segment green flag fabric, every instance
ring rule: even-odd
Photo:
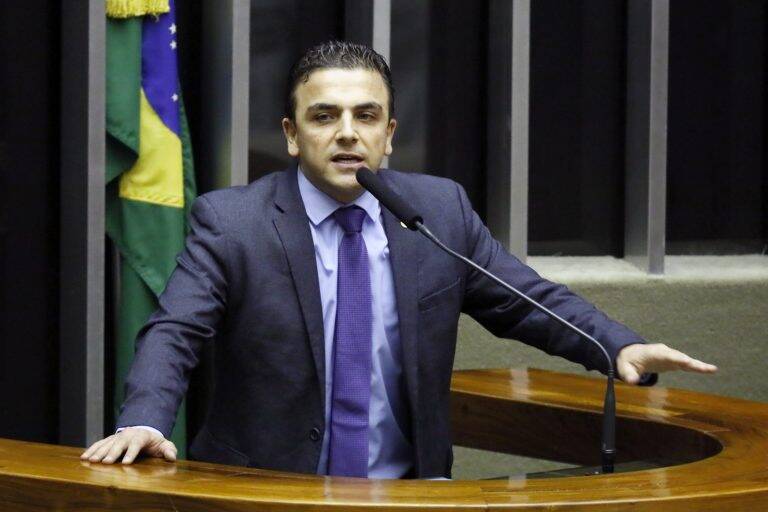
[[[157,306],[157,298],[162,292],[175,266],[175,258],[182,249],[188,228],[187,220],[192,201],[196,194],[190,139],[178,80],[176,31],[174,2],[170,1],[167,14],[107,20],[107,100],[106,231],[120,254],[120,293],[118,301],[117,336],[115,350],[115,417],[124,397],[124,382],[133,357],[137,333]],[[181,403],[171,439],[177,445],[179,459],[186,455],[186,436],[185,405]]]

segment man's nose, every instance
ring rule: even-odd
[[[344,113],[341,117],[338,131],[336,137],[337,141],[341,141],[350,142],[348,141],[357,142],[358,136],[354,122],[353,116],[349,113]]]

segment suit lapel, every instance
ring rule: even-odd
[[[395,286],[401,345],[403,350],[403,365],[406,377],[414,444],[419,445],[416,436],[419,431],[417,424],[419,419],[418,386],[418,313],[417,294],[419,258],[418,245],[420,235],[403,227],[397,219],[382,205],[384,224],[389,246],[391,263]],[[397,186],[389,178],[385,171],[379,171],[381,177],[398,193]]]
[[[325,382],[324,329],[322,317],[322,309],[313,241],[306,212],[298,190],[296,169],[288,169],[279,181],[277,186],[275,203],[278,211],[273,221],[284,248],[304,320],[320,386],[321,410],[325,408]]]

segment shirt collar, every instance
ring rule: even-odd
[[[356,205],[365,210],[369,218],[375,223],[379,223],[380,211],[380,203],[371,193],[366,190],[363,194],[350,203],[342,203],[332,198],[314,186],[304,174],[303,170],[299,167],[297,171],[299,191],[308,216],[311,222],[316,226],[320,224],[336,210],[341,207],[352,205]]]

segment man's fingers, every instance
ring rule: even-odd
[[[121,456],[125,450],[128,443],[125,436],[118,436],[107,453],[103,458],[102,462],[107,464],[111,464]]]
[[[713,373],[718,370],[717,366],[698,360],[692,358],[688,358],[690,359],[681,369],[692,372],[709,373]]]
[[[114,436],[105,440],[106,442],[101,445],[89,458],[88,460],[92,462],[100,462],[104,458],[111,448],[115,441]]]
[[[125,430],[94,443],[81,455],[81,459],[93,462],[100,462],[111,464],[122,457],[122,464],[131,464],[142,451],[146,450],[149,455],[156,457],[163,457],[170,461],[176,461],[177,449],[173,443],[164,439],[161,435],[156,434],[146,429],[136,428],[126,428]]]
[[[651,367],[655,364],[659,366],[659,370],[664,371],[672,369],[682,369],[688,367],[690,363],[693,359],[689,356],[675,349],[670,348],[665,345],[661,345],[655,358],[655,360],[651,361]]]
[[[177,450],[174,444],[171,441],[163,439],[162,442],[152,445],[150,449],[150,454],[155,457],[162,457],[170,461],[176,461]]]
[[[143,444],[139,438],[135,437],[129,442],[125,455],[122,460],[122,464],[130,464],[134,461],[136,457],[140,452],[143,447]]]
[[[671,363],[676,365],[678,369],[691,372],[712,373],[717,371],[717,367],[694,358],[680,351],[664,346],[662,346],[662,354],[660,354],[659,359],[663,362]]]
[[[112,436],[108,437],[95,442],[86,450],[81,454],[80,459],[87,459],[97,451],[102,445],[110,440]]]
[[[642,373],[647,372],[663,372],[671,370],[681,370],[702,373],[713,373],[717,371],[717,366],[695,359],[680,351],[659,343],[660,344],[634,344],[624,347],[617,358],[617,369],[621,378],[625,381],[633,384],[638,382]]]
[[[162,445],[162,450],[164,458],[169,461],[175,461],[177,454],[177,450],[174,444],[171,441],[165,440]]]
[[[640,379],[640,374],[633,369],[631,369],[624,374],[624,379],[626,383],[633,384],[633,385],[638,383]]]

